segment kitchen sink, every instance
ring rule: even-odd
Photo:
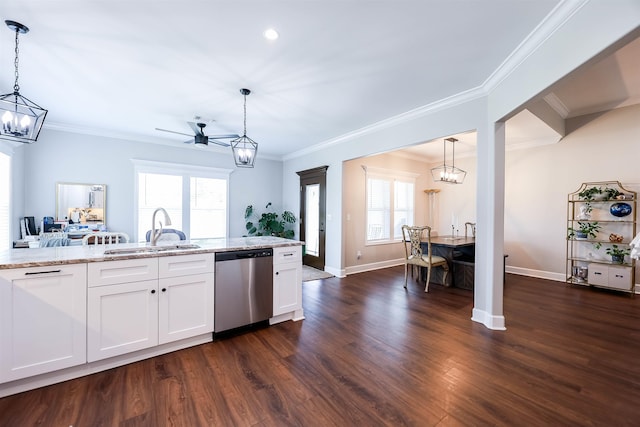
[[[148,246],[131,248],[120,248],[108,249],[104,251],[104,255],[117,255],[136,254],[155,253],[171,251],[178,251],[182,250],[197,249],[201,246],[194,244],[176,244],[174,245]]]

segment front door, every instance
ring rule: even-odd
[[[300,240],[305,241],[303,260],[303,264],[316,268],[320,270],[324,270],[325,264],[325,234],[326,212],[326,171],[329,166],[325,166],[296,173],[300,176]]]

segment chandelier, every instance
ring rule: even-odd
[[[445,139],[443,143],[444,147],[444,156],[443,165],[431,169],[431,171],[434,181],[440,181],[445,183],[458,184],[462,184],[467,172],[459,168],[455,167],[455,144],[458,140],[455,138],[451,137]],[[447,141],[452,143],[452,164],[447,166],[446,157],[446,145]]]
[[[15,31],[15,58],[14,62],[15,70],[15,80],[13,92],[6,94],[0,96],[0,119],[2,124],[0,130],[0,139],[30,143],[35,142],[38,137],[46,115],[47,111],[20,94],[18,64],[19,66],[19,53],[18,38],[19,34],[25,34],[29,31],[28,27],[14,21],[6,20],[5,23],[11,31]]]
[[[238,167],[253,168],[258,147],[258,144],[246,135],[246,97],[252,92],[248,89],[243,88],[239,91],[244,97],[244,131],[242,136],[231,141],[231,146],[236,166]]]

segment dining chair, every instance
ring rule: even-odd
[[[428,226],[413,226],[403,225],[402,229],[405,252],[405,282],[404,287],[407,288],[407,279],[409,266],[418,266],[427,268],[427,272],[425,288],[425,292],[428,292],[428,288],[430,280],[431,270],[432,267],[442,267],[444,271],[443,280],[443,284],[445,284],[449,268],[448,264],[445,258],[438,256],[432,254],[431,245],[431,228]],[[427,254],[423,253],[422,245],[425,241],[427,245]]]
[[[185,233],[179,230],[170,228],[163,228],[162,233],[158,240],[159,241],[171,241],[186,240],[186,236]],[[148,230],[146,234],[146,241],[149,242],[151,241],[151,234],[152,230]]]
[[[476,223],[469,222],[465,222],[465,238],[468,236],[467,232],[468,228],[469,228],[471,232],[471,236],[475,238],[476,236]]]
[[[129,243],[129,237],[126,233],[122,232],[98,232],[85,235],[82,240],[82,246],[91,245],[103,245],[108,244]]]

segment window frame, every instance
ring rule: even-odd
[[[396,182],[408,183],[413,185],[413,207],[411,215],[415,221],[416,183],[419,174],[405,171],[400,171],[373,167],[362,165],[362,167],[365,172],[365,194],[364,215],[365,219],[364,224],[364,246],[371,246],[397,243],[402,240],[402,236],[394,236],[394,227]],[[369,240],[368,236],[369,222],[369,191],[370,179],[376,179],[390,182],[390,187],[388,204],[389,208],[389,228],[387,231],[390,237],[383,239]]]
[[[6,212],[6,218],[0,216],[0,222],[6,226],[6,232],[2,232],[5,230],[0,229],[0,234],[5,237],[0,238],[0,250],[7,250],[13,247],[13,243],[14,237],[12,224],[13,212],[13,188],[12,184],[13,180],[12,173],[13,175],[13,164],[14,160],[13,155],[14,153],[12,149],[6,148],[4,144],[0,144],[0,156],[6,156],[7,168],[3,171],[8,178],[6,183],[7,187]]]
[[[234,169],[227,169],[192,165],[177,163],[155,161],[136,159],[131,159],[134,166],[134,192],[133,215],[134,235],[137,242],[139,232],[138,228],[139,179],[139,173],[181,176],[183,189],[182,196],[182,216],[183,222],[182,227],[188,239],[191,239],[190,223],[190,208],[191,196],[190,181],[192,177],[216,179],[224,179],[226,182],[226,199],[227,203],[225,217],[225,238],[229,237],[230,204],[229,193],[230,175]],[[201,238],[196,240],[206,240]]]

